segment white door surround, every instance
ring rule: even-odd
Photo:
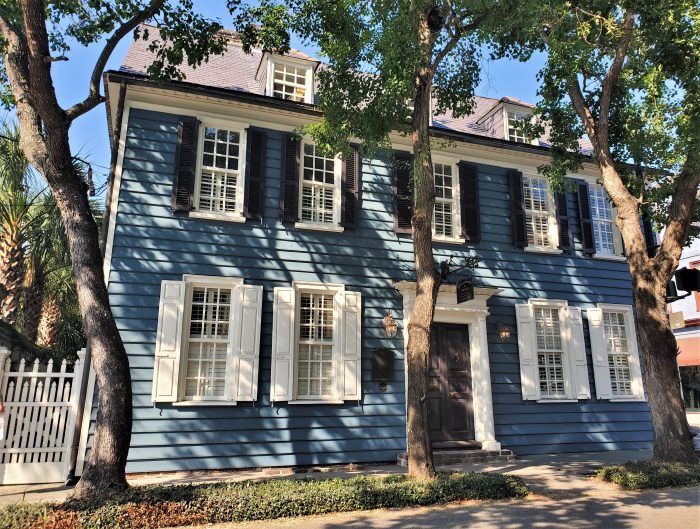
[[[488,344],[486,322],[486,318],[489,313],[486,301],[493,295],[499,293],[501,289],[486,287],[475,287],[473,300],[458,305],[456,299],[456,285],[444,284],[440,287],[433,320],[438,323],[468,324],[469,333],[475,440],[481,442],[483,450],[501,450],[501,445],[495,438]],[[394,288],[403,295],[403,323],[402,328],[405,348],[408,342],[408,327],[415,303],[416,282],[401,281],[394,284]]]

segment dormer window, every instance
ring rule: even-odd
[[[521,143],[531,143],[531,140],[525,136],[523,132],[518,126],[524,121],[529,121],[530,117],[530,113],[506,109],[506,139],[510,141]]]
[[[286,58],[270,57],[268,61],[267,95],[281,99],[306,103],[313,103],[313,67],[308,61]]]

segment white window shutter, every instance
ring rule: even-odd
[[[341,338],[342,342],[342,365],[341,369],[342,383],[342,400],[361,400],[361,357],[362,327],[361,294],[356,292],[344,292],[343,296],[342,329]]]
[[[587,309],[589,333],[593,360],[595,387],[596,385],[596,399],[612,399],[612,391],[608,361],[608,357],[602,317],[602,309],[596,308]]]
[[[295,348],[295,288],[276,287],[274,291],[273,316],[271,384],[271,401],[288,401],[293,399],[294,352]]]
[[[639,355],[639,351],[637,342],[636,323],[631,305],[626,311],[625,318],[626,328],[628,339],[631,386],[633,397],[641,400],[645,399],[640,360]]]
[[[527,304],[516,305],[516,312],[520,369],[520,373],[522,396],[524,400],[536,400],[540,399],[539,378],[537,369],[536,336],[533,307]]]
[[[570,307],[562,307],[571,333],[571,338],[569,346],[571,351],[573,381],[572,385],[573,391],[573,397],[577,399],[590,399],[591,397],[585,344],[582,319],[582,313],[580,308]]]
[[[257,401],[257,395],[259,364],[259,355],[262,309],[263,287],[259,285],[242,285],[236,288],[237,300],[235,319],[235,330],[230,367],[231,378],[230,399],[237,401]]]
[[[185,281],[170,281],[166,280],[161,282],[161,290],[159,306],[159,314],[156,338],[155,360],[153,377],[152,402],[176,402],[178,395],[178,387],[184,315],[186,285]]]

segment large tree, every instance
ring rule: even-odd
[[[221,53],[225,46],[224,38],[216,33],[221,26],[193,12],[191,1],[143,0],[3,0],[0,4],[0,74],[3,102],[15,109],[20,131],[19,145],[28,161],[47,181],[63,221],[76,280],[78,300],[98,385],[98,410],[92,449],[81,479],[76,489],[76,496],[84,498],[104,496],[127,486],[124,474],[131,433],[131,383],[127,357],[110,308],[102,267],[102,257],[98,242],[98,231],[88,200],[85,183],[77,170],[69,142],[69,128],[75,120],[104,102],[100,87],[103,71],[118,42],[133,31],[137,38],[148,36],[138,28],[142,22],[153,20],[160,25],[159,35],[151,35],[151,49],[156,55],[149,72],[155,77],[179,77],[178,65],[186,61],[191,67],[200,64],[212,52]],[[68,60],[71,46],[96,46],[99,51],[91,68],[84,98],[65,108],[59,104],[53,81],[53,66],[56,61]]]
[[[666,288],[678,265],[681,252],[689,234],[690,219],[700,211],[698,188],[700,181],[700,10],[695,0],[647,0],[640,2],[596,0],[571,3],[534,4],[522,13],[522,31],[501,41],[496,54],[527,58],[534,49],[545,49],[548,58],[540,74],[541,85],[536,113],[548,125],[552,144],[553,162],[541,169],[558,185],[567,172],[575,172],[585,160],[579,151],[579,139],[587,135],[593,147],[593,161],[599,166],[601,182],[615,206],[615,222],[622,235],[633,286],[633,296],[646,386],[654,433],[654,457],[663,460],[690,461],[696,460],[684,410],[676,358],[678,348],[667,317]],[[646,238],[640,224],[640,215],[664,230],[658,247]]]
[[[318,108],[324,113],[321,121],[305,129],[326,153],[348,152],[350,141],[360,140],[364,154],[370,154],[378,148],[391,146],[390,133],[395,132],[410,136],[414,158],[412,166],[412,233],[417,290],[414,309],[408,326],[407,363],[407,436],[409,475],[420,478],[434,476],[434,469],[427,421],[428,409],[430,332],[441,276],[437,272],[432,247],[432,227],[435,191],[429,129],[432,112],[439,114],[449,109],[456,118],[472,111],[474,89],[479,79],[479,54],[475,39],[477,27],[483,29],[493,21],[494,28],[508,21],[507,11],[497,2],[445,0],[360,1],[296,0],[290,3],[266,0],[236,20],[246,45],[283,52],[289,48],[290,29],[317,47],[327,64],[319,70]]]

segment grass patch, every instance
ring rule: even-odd
[[[682,487],[700,484],[700,463],[691,464],[645,461],[629,462],[620,465],[610,465],[600,468],[597,472],[597,477],[606,481],[611,482],[631,490],[656,489],[670,487]]]
[[[384,477],[359,477],[348,479],[300,479],[210,484],[200,485],[133,487],[117,498],[99,506],[79,503],[45,504],[13,504],[0,509],[0,529],[92,529],[114,527],[134,529],[141,528],[151,529],[174,526],[246,521],[384,508],[433,505],[468,499],[489,500],[523,497],[529,492],[521,479],[499,474],[471,472],[467,473],[441,474],[431,481],[409,480],[404,474]]]

